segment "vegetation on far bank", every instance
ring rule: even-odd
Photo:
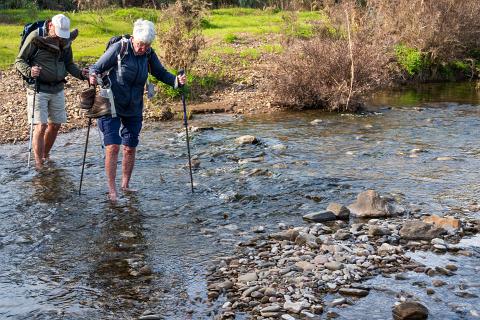
[[[279,34],[283,23],[282,17],[283,12],[243,8],[227,8],[208,11],[202,22],[202,29],[209,45],[204,50],[206,56],[216,52],[229,54],[233,52],[231,44],[248,36],[266,40],[269,34]],[[75,60],[82,62],[91,62],[97,59],[103,52],[108,39],[113,35],[128,34],[132,32],[133,22],[137,19],[142,18],[157,22],[161,15],[162,11],[152,9],[136,8],[109,8],[95,11],[66,12],[65,14],[71,19],[71,27],[79,29],[80,33],[73,45]],[[19,36],[25,23],[49,18],[59,12],[48,10],[10,9],[12,10],[0,10],[0,70],[11,66],[18,52]],[[300,12],[299,17],[302,28],[300,32],[307,34],[312,33],[312,27],[306,22],[318,19],[322,15],[317,12]],[[155,42],[154,47],[159,48]]]
[[[299,108],[320,108],[328,110],[354,110],[361,105],[364,98],[376,89],[399,83],[418,81],[449,81],[478,78],[480,70],[480,4],[477,0],[465,0],[460,7],[449,0],[371,0],[367,1],[345,0],[338,3],[326,1],[322,7],[316,6],[314,11],[279,10],[280,5],[272,5],[265,9],[239,7],[208,9],[203,0],[176,0],[177,9],[159,10],[144,8],[107,8],[94,11],[86,10],[65,13],[72,19],[72,28],[80,29],[80,34],[73,47],[76,60],[86,64],[96,60],[104,50],[106,41],[113,35],[130,33],[134,21],[139,18],[149,19],[157,23],[159,35],[154,47],[172,71],[184,65],[189,67],[189,96],[195,99],[238,82],[250,84],[252,76],[261,64],[267,65],[261,77],[268,77],[266,91],[271,92],[275,105]],[[52,17],[57,11],[30,9],[0,10],[0,69],[10,66],[18,50],[18,36],[25,22]],[[161,99],[171,99],[179,93],[159,84]],[[178,58],[174,54],[180,44],[187,44]],[[286,8],[294,8],[293,2],[289,3]]]

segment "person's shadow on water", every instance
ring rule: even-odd
[[[127,317],[138,316],[145,308],[146,303],[152,298],[150,294],[150,284],[155,275],[145,259],[147,244],[143,232],[143,221],[141,212],[138,208],[138,200],[135,195],[128,195],[126,201],[120,204],[115,204],[104,202],[104,217],[99,226],[98,238],[93,240],[95,244],[95,261],[90,278],[90,286],[98,289],[103,293],[97,302],[107,311],[112,309],[118,317]]]
[[[67,170],[57,167],[54,162],[50,162],[49,165],[40,170],[32,178],[32,185],[33,187],[32,200],[45,203],[57,203],[65,201],[71,198],[74,196],[75,186]]]

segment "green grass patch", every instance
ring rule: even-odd
[[[182,89],[187,99],[192,98],[196,98],[197,93],[209,91],[215,88],[217,84],[221,83],[221,75],[213,73],[209,73],[205,75],[198,75],[190,73],[187,73],[187,84],[184,88],[180,89],[179,88],[175,89],[170,86],[163,83],[157,80],[153,77],[149,76],[150,80],[157,85],[158,91],[158,98],[160,99],[173,100],[181,96]],[[170,72],[174,72],[171,69]]]
[[[255,60],[259,58],[261,54],[261,52],[259,49],[255,48],[248,48],[243,50],[239,52],[240,57],[250,59]]]
[[[212,10],[209,15],[202,24],[205,36],[212,38],[222,39],[231,34],[246,33],[256,35],[274,33],[279,33],[283,24],[282,16],[282,12],[247,8],[224,8]],[[304,34],[310,34],[313,29],[309,21],[323,19],[325,15],[320,12],[300,12],[298,16],[300,28]]]
[[[255,38],[267,43],[271,34],[280,33],[282,24],[282,12],[271,10],[265,10],[245,8],[226,8],[213,10],[203,19],[202,24],[203,32],[206,38],[212,40],[212,47],[203,49],[204,52],[232,55],[237,54],[247,58],[254,58],[259,56],[259,52],[278,52],[279,48],[275,46],[240,51],[224,45],[237,42],[246,36]],[[71,20],[71,28],[79,28],[79,35],[72,45],[75,61],[89,63],[96,61],[104,51],[109,38],[115,35],[128,34],[132,32],[133,22],[139,18],[157,21],[161,11],[141,8],[111,8],[95,11],[65,12]],[[4,69],[12,65],[17,54],[20,36],[24,24],[38,20],[46,20],[59,12],[43,10],[16,9],[14,10],[0,10],[0,69]],[[309,36],[313,30],[308,21],[322,18],[322,12],[299,12],[299,29],[298,36]],[[154,42],[153,47],[159,51],[158,45]]]
[[[260,47],[261,52],[265,53],[276,54],[282,53],[284,51],[284,47],[282,45],[278,44],[265,44]]]
[[[230,33],[230,34],[225,35],[224,40],[227,43],[234,43],[239,40],[239,37],[237,35],[233,34]]]

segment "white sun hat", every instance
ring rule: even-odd
[[[69,18],[62,14],[58,14],[58,15],[53,16],[51,21],[55,28],[55,34],[59,37],[68,39],[70,36],[70,22]]]

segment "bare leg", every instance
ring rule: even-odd
[[[49,123],[47,129],[45,133],[44,142],[45,140],[45,146],[43,156],[44,159],[48,159],[49,155],[49,153],[55,141],[59,131],[61,124],[51,123]]]
[[[122,190],[129,191],[130,191],[129,186],[129,182],[133,171],[135,160],[136,148],[134,147],[124,146],[123,149],[122,173],[122,182],[121,186]]]
[[[115,182],[117,165],[119,151],[120,149],[119,145],[114,144],[112,145],[107,145],[106,148],[105,167],[108,185],[109,191],[109,198],[112,202],[117,200],[117,194]]]
[[[43,166],[44,161],[43,158],[45,147],[45,139],[44,141],[45,132],[47,128],[47,124],[36,124],[34,129],[33,138],[33,147],[36,165],[36,169],[41,169]]]

